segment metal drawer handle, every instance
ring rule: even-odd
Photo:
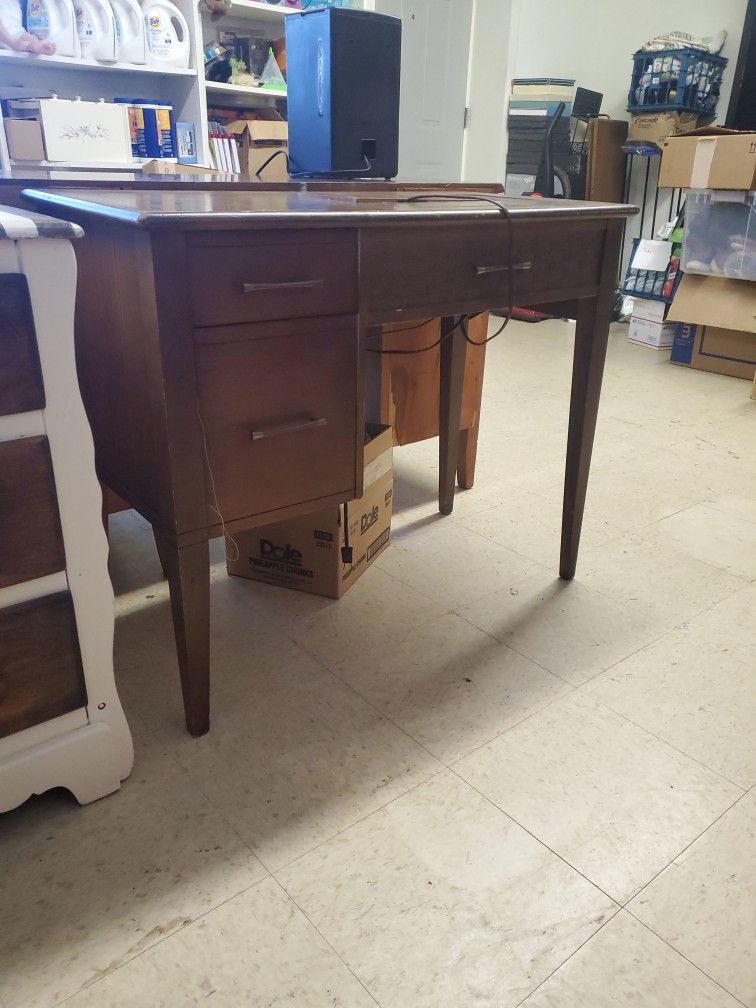
[[[532,269],[533,265],[532,261],[522,261],[511,265],[495,266],[480,266],[476,267],[476,276],[480,277],[491,274],[506,272],[510,270],[517,271],[526,271]]]
[[[305,430],[325,427],[327,424],[327,418],[317,418],[304,421],[294,422],[251,432],[251,439],[254,441],[266,438],[289,434]]]
[[[270,291],[302,289],[310,289],[323,286],[323,279],[316,280],[290,281],[260,283],[248,282],[243,282],[243,293],[254,293]]]

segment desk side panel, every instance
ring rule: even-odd
[[[76,317],[76,360],[82,395],[94,438],[97,473],[107,485],[152,521],[171,522],[172,508],[168,485],[168,455],[165,430],[165,407],[150,236],[132,230],[109,228],[89,221],[86,236],[75,243],[78,266]]]

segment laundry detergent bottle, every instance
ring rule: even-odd
[[[75,0],[76,24],[79,36],[82,58],[104,62],[115,62],[119,59],[114,15],[109,0]]]
[[[142,65],[147,63],[147,48],[144,19],[141,7],[137,0],[110,0],[115,20],[115,24],[118,47],[118,58],[120,62]]]
[[[188,24],[182,12],[168,0],[145,0],[142,6],[147,39],[149,62],[155,66],[169,66],[183,69],[188,68],[190,60],[190,41]]]
[[[26,4],[26,19],[27,31],[41,40],[55,44],[57,56],[79,58],[81,54],[74,7],[72,0],[29,0]]]

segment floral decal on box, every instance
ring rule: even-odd
[[[62,140],[71,141],[80,139],[93,140],[105,140],[110,138],[110,129],[101,125],[94,126],[86,124],[76,126],[71,126],[66,128],[59,134],[58,139]]]

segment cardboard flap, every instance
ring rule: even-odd
[[[747,134],[752,131],[740,131],[724,127],[709,125],[678,134],[681,137],[699,137],[708,136],[731,135]]]
[[[245,133],[254,142],[268,141],[281,142],[286,142],[288,138],[288,123],[279,119],[242,119],[225,124],[225,129],[240,140],[244,138]]]
[[[682,280],[668,314],[668,320],[691,323],[707,326],[756,334],[756,284],[745,281],[717,277],[686,274]]]

